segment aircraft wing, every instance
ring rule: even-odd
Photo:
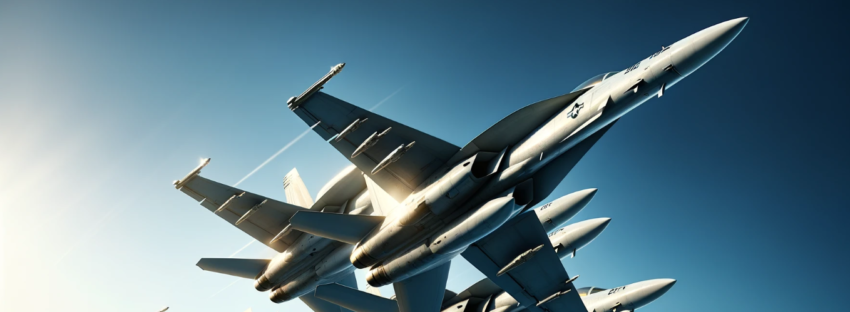
[[[570,278],[553,248],[546,232],[535,214],[526,212],[514,218],[494,232],[470,246],[462,255],[467,260],[490,279],[494,283],[507,292],[530,312],[587,312],[573,284],[567,282]],[[540,245],[545,246],[534,254],[528,261],[497,277],[497,272],[509,264],[521,254]]]
[[[454,145],[402,124],[361,108],[322,92],[316,92],[292,109],[296,114],[309,125],[315,125],[312,129],[328,142],[396,200],[401,202],[421,183],[450,159],[460,148]],[[414,146],[403,155],[400,159],[374,174],[370,173],[384,158],[401,145],[415,142]],[[375,144],[357,157],[351,158],[355,150],[373,134],[382,132],[389,128],[392,129]],[[334,138],[358,120],[364,120],[355,131],[347,133],[338,141]]]
[[[223,219],[278,252],[283,252],[297,237],[300,233],[293,231],[273,242],[272,241],[289,223],[289,219],[298,211],[307,211],[307,209],[279,201],[210,180],[198,175],[194,175],[181,184],[180,190],[199,202],[204,207],[213,212],[219,210],[216,214]]]

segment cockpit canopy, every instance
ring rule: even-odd
[[[614,71],[616,72],[609,72],[597,75],[593,77],[592,77],[581,84],[571,91],[572,92],[573,92],[584,89],[593,87],[594,86],[606,79],[620,72]]]
[[[596,287],[585,287],[577,289],[578,294],[582,297],[599,292],[603,291],[607,291],[609,289],[605,289]]]

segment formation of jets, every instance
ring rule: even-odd
[[[597,189],[580,190],[539,206],[583,156],[622,116],[653,97],[661,97],[668,89],[706,63],[727,46],[747,24],[748,18],[738,18],[714,25],[667,46],[623,71],[605,73],[591,78],[567,94],[531,104],[507,116],[461,148],[319,91],[345,66],[341,63],[300,95],[287,100],[288,108],[354,165],[340,172],[319,191],[315,202],[295,169],[284,177],[286,203],[210,180],[198,175],[209,159],[173,185],[215,214],[280,253],[272,259],[203,258],[197,263],[201,269],[252,279],[257,291],[269,291],[271,300],[278,303],[298,298],[317,312],[434,312],[438,311],[535,312],[633,311],[660,297],[676,283],[673,279],[648,280],[610,289],[574,286],[579,275],[569,276],[560,260],[587,245],[608,226],[610,218],[599,218],[562,226],[593,199]],[[460,255],[487,277],[457,294],[445,289],[451,260]],[[392,285],[396,296],[386,299],[374,290],[358,291],[353,271],[357,269],[369,270],[365,281],[373,287]]]

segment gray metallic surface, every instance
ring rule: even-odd
[[[543,226],[546,232],[550,232],[562,225],[574,216],[585,207],[596,194],[597,189],[593,188],[571,193],[533,210]]]

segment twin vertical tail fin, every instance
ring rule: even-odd
[[[364,174],[363,176],[366,182],[372,205],[377,214],[384,216],[388,216],[399,204],[392,196],[383,189],[368,176]]]
[[[289,173],[287,173],[283,180],[283,184],[287,200],[288,203],[309,209],[313,206],[314,202],[298,172],[294,167]]]

